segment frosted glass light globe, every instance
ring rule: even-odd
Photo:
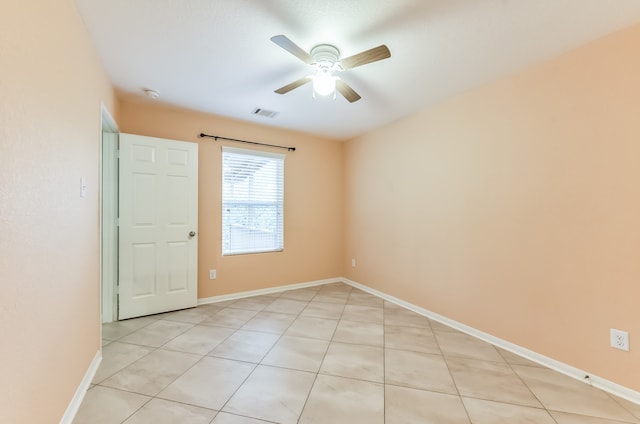
[[[313,79],[313,88],[315,93],[319,95],[324,96],[334,93],[336,85],[335,78],[330,74],[316,74]]]

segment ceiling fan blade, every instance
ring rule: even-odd
[[[361,96],[350,87],[347,83],[340,79],[336,79],[336,88],[345,99],[352,103],[361,99]]]
[[[271,36],[271,41],[287,51],[297,57],[301,60],[309,65],[313,63],[313,58],[305,51],[293,42],[287,37],[283,35],[277,35],[272,37]]]
[[[312,81],[312,78],[307,76],[307,77],[302,78],[284,86],[274,91],[277,93],[280,94],[285,94],[303,85]]]
[[[386,45],[380,45],[380,46],[370,49],[349,57],[345,58],[340,61],[342,68],[346,70],[384,59],[388,58],[392,55]]]

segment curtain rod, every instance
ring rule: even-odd
[[[286,149],[289,151],[295,151],[296,149],[295,147],[291,147],[275,145],[256,142],[243,140],[224,137],[202,133],[198,135],[201,138],[207,137],[212,138],[216,140],[220,139],[225,140],[236,142],[244,143],[263,146],[272,147],[282,149]]]

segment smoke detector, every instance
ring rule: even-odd
[[[160,94],[156,91],[151,89],[145,89],[144,92],[146,96],[147,97],[154,100],[158,98]]]

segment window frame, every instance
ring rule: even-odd
[[[285,161],[286,155],[272,152],[239,148],[227,146],[222,146],[221,169],[222,176],[221,187],[221,250],[222,256],[228,256],[280,252],[284,251],[284,183]],[[225,157],[227,153],[235,155],[242,155],[254,158],[266,158],[270,161],[275,161],[276,171],[276,185],[275,190],[276,198],[275,202],[261,201],[251,201],[225,200],[226,185],[225,172]],[[225,220],[229,218],[228,205],[245,206],[249,208],[246,214],[249,220],[256,209],[251,206],[263,206],[271,204],[276,208],[274,234],[275,239],[273,245],[268,247],[250,247],[231,249],[231,224],[225,225]],[[246,231],[264,231],[264,229],[247,227]],[[250,178],[254,177],[259,168],[251,174]],[[253,185],[251,181],[249,190],[253,190]],[[259,241],[257,237],[254,242]]]

